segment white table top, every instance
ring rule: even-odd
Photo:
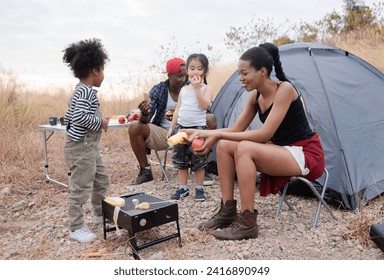
[[[59,122],[57,125],[53,125],[47,124],[43,125],[39,125],[39,130],[44,131],[50,131],[64,134],[66,131],[66,126],[62,125]],[[108,129],[112,129],[128,127],[130,124],[130,122],[126,122],[125,124],[121,124],[117,122],[110,121],[108,127]]]

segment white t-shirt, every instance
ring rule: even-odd
[[[166,112],[170,110],[175,110],[176,108],[177,102],[174,101],[171,96],[168,90],[168,97],[166,109]],[[170,125],[171,122],[165,118],[165,116],[164,115],[161,121],[160,126],[166,129],[169,129]]]
[[[206,126],[206,110],[202,109],[199,105],[196,96],[195,92],[192,86],[184,86],[180,92],[181,104],[179,110],[177,123],[184,127],[201,126]],[[205,83],[201,87],[201,92],[203,96],[206,88]]]

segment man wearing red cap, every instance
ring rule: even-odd
[[[184,60],[180,58],[173,58],[167,62],[165,73],[168,75],[168,79],[157,84],[149,92],[150,101],[146,100],[142,101],[138,107],[141,111],[141,115],[139,121],[129,126],[129,137],[132,148],[140,166],[140,170],[138,176],[133,184],[137,185],[154,180],[150,165],[147,158],[146,152],[146,148],[157,150],[165,150],[168,148],[167,139],[167,133],[178,98],[180,89],[186,82],[187,77],[186,72],[186,64]]]
[[[157,150],[166,150],[168,147],[167,138],[167,134],[178,99],[180,89],[186,83],[187,79],[186,62],[180,58],[173,58],[168,61],[166,65],[166,70],[164,73],[168,74],[168,79],[157,84],[149,92],[150,101],[146,100],[142,101],[138,107],[141,112],[139,121],[130,125],[128,130],[131,146],[140,166],[140,170],[137,178],[132,185],[137,185],[154,180],[153,176],[146,152],[147,148]],[[211,114],[207,114],[207,124],[208,128],[216,128],[216,118]],[[213,185],[213,180],[208,173],[205,173],[204,185]]]

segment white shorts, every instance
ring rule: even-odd
[[[303,149],[303,147],[299,146],[282,146],[285,148],[289,151],[294,158],[298,164],[301,170],[301,175],[305,176],[306,175],[309,173],[309,169],[305,167],[305,159]]]

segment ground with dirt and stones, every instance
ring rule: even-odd
[[[255,207],[258,211],[259,237],[255,239],[236,241],[220,241],[215,239],[210,232],[201,232],[196,228],[199,223],[208,219],[217,211],[220,204],[220,193],[217,175],[213,186],[206,187],[207,201],[197,203],[194,199],[193,177],[191,177],[190,196],[178,202],[182,244],[181,248],[177,238],[155,245],[139,251],[140,258],[146,260],[248,260],[252,259],[275,260],[384,260],[384,254],[369,238],[369,226],[376,223],[384,223],[384,200],[380,198],[375,199],[361,209],[360,213],[340,210],[333,208],[337,220],[332,219],[326,209],[322,210],[320,220],[316,231],[312,232],[311,227],[317,203],[314,198],[289,197],[290,202],[298,209],[293,212],[284,208],[279,220],[275,221],[274,217],[279,196],[275,195],[261,197],[257,194],[255,198]],[[95,226],[91,224],[91,208],[89,203],[85,206],[86,222],[97,235],[98,239],[88,244],[81,244],[68,239],[67,198],[68,194],[66,188],[47,182],[43,179],[30,185],[4,184],[0,185],[0,197],[2,202],[0,206],[0,258],[4,260],[21,260],[26,259],[59,260],[93,259],[112,260],[133,259],[127,230],[110,232],[104,241],[102,225]],[[171,180],[169,184],[161,180],[161,172],[158,165],[153,165],[155,181],[136,186],[128,186],[137,176],[137,163],[130,149],[120,149],[102,148],[102,155],[111,174],[111,185],[107,196],[120,196],[142,192],[167,200],[177,188],[176,171],[169,168],[168,173]],[[175,230],[175,223],[171,222],[162,226],[141,232],[136,235],[139,244],[153,240]],[[53,170],[53,175],[57,175],[64,170]],[[91,257],[90,253],[96,253],[97,257]],[[35,168],[39,171],[43,175],[42,168]]]

